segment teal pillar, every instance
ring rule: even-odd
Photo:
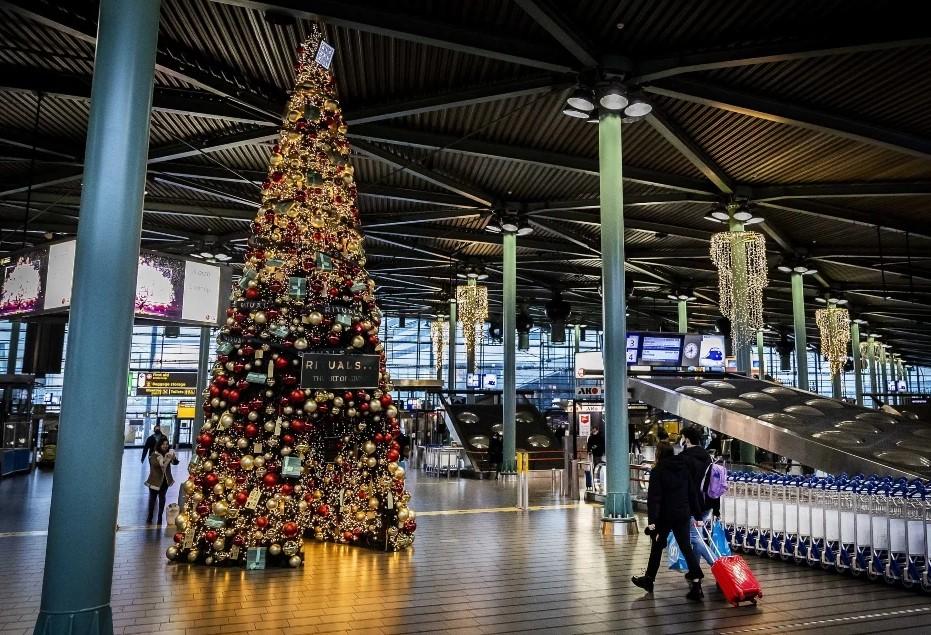
[[[11,375],[16,373],[16,365],[18,354],[19,342],[21,326],[21,322],[17,320],[13,320],[10,324],[10,339],[8,349],[8,355],[6,369],[6,373]]]
[[[805,311],[803,277],[802,273],[792,272],[791,277],[791,292],[794,330],[797,378],[797,388],[807,391],[810,389],[808,377],[807,336],[805,320]]]
[[[448,356],[448,367],[447,390],[452,391],[456,391],[456,359],[457,345],[456,341],[457,327],[457,303],[455,295],[455,290],[453,287],[449,305]]]
[[[746,310],[748,281],[747,272],[746,249],[741,245],[733,250],[732,268],[733,272],[733,299],[736,315],[746,315]],[[734,341],[734,354],[736,358],[738,372],[747,376],[751,376],[751,345],[749,341],[740,342]],[[729,222],[729,232],[743,232],[745,228],[743,224],[735,220],[732,216]],[[737,204],[732,204],[728,206],[732,215]]]
[[[34,633],[112,634],[113,630],[110,600],[123,444],[128,372],[138,262],[160,2],[156,0],[101,0],[73,279],[67,362],[64,375],[60,433],[51,502],[41,606]]]
[[[851,349],[854,368],[855,394],[856,404],[863,407],[863,390],[862,361],[860,353],[860,324],[855,321],[851,323]]]
[[[688,332],[687,315],[687,301],[680,299],[678,302],[678,333],[684,334]]]
[[[632,505],[630,497],[630,485],[626,343],[623,197],[622,184],[622,127],[620,113],[601,113],[599,127],[600,203],[603,292],[605,404],[604,423],[605,430],[607,483],[603,516],[608,519],[632,519]]]
[[[758,330],[756,336],[756,340],[757,352],[759,360],[759,377],[761,380],[764,378],[766,371],[764,359],[764,334],[762,330]]]
[[[869,336],[867,341],[869,345],[869,355],[868,362],[870,378],[870,393],[874,395],[872,405],[875,406],[877,397],[875,396],[879,391],[877,387],[876,350],[878,345],[874,337]]]
[[[880,358],[880,375],[879,379],[880,383],[880,389],[876,392],[881,393],[888,393],[888,383],[887,360],[886,346],[879,344]],[[881,401],[888,403],[889,401],[889,396],[884,394]]]
[[[842,382],[843,376],[843,369],[835,374],[832,374],[831,378],[832,388],[832,398],[840,400],[843,396]]]
[[[200,425],[203,421],[203,402],[209,374],[211,369],[209,367],[209,359],[212,340],[211,333],[211,327],[201,327],[199,345],[197,391],[197,397],[195,401],[195,412],[194,425],[192,431],[192,438],[194,430],[198,430]],[[178,437],[180,433],[180,426],[175,426],[175,443],[178,443]]]
[[[503,452],[503,465],[502,472],[511,473],[516,471],[516,234],[512,232],[504,232],[502,236],[503,250],[503,298],[502,317],[503,339],[503,392],[502,396]]]

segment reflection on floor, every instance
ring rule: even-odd
[[[298,570],[248,571],[169,565],[162,554],[171,541],[169,530],[144,526],[146,494],[138,451],[128,451],[124,460],[113,595],[116,630],[120,633],[278,633],[357,632],[390,633],[432,632],[495,633],[527,631],[560,633],[675,632],[749,633],[826,631],[833,633],[920,632],[931,628],[931,604],[926,596],[755,557],[748,558],[766,593],[758,607],[729,608],[709,580],[703,604],[688,603],[681,574],[662,572],[653,597],[630,585],[629,578],[644,568],[649,544],[645,537],[613,538],[599,534],[599,508],[567,501],[553,494],[549,476],[531,482],[531,512],[517,511],[515,482],[475,481],[411,476],[415,507],[420,513],[414,550],[390,555],[337,545],[308,542],[306,566]],[[7,573],[0,580],[0,633],[31,633],[39,602],[51,480],[50,472],[0,480],[0,559]],[[177,485],[169,493],[169,499],[176,497]]]

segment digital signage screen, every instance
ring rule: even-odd
[[[681,357],[682,335],[665,336],[663,335],[644,335],[640,357],[640,364],[645,365],[678,366]]]
[[[707,368],[719,368],[723,369],[725,365],[725,341],[723,335],[712,335],[706,334],[702,336],[700,352],[700,365]]]
[[[230,268],[143,250],[140,254],[134,308],[135,316],[182,324],[216,325],[224,308],[223,291],[229,288],[231,281]],[[72,239],[47,245],[9,256],[0,270],[0,317],[26,317],[66,311],[70,308],[75,255],[76,240]]]

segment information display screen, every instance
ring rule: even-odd
[[[702,335],[700,354],[700,365],[707,368],[724,368],[725,364],[725,341],[723,335],[707,335]]]
[[[230,268],[144,250],[140,253],[134,309],[135,315],[176,323],[186,323],[200,325],[216,325],[224,309],[221,291],[230,287]],[[7,257],[0,270],[0,317],[15,316],[25,317],[66,311],[70,308],[75,257],[76,240],[72,239],[39,247]]]
[[[682,335],[671,336],[649,335],[644,335],[642,348],[640,356],[640,364],[645,365],[656,365],[677,366],[681,357]]]
[[[178,372],[154,370],[147,371],[137,371],[136,376],[136,387],[135,392],[136,396],[161,397],[179,396],[184,397],[197,397],[197,372]]]

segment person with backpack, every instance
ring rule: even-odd
[[[697,494],[702,504],[702,519],[706,524],[710,519],[712,513],[717,505],[716,516],[720,516],[719,501],[715,499],[709,499],[706,494],[708,481],[707,477],[712,465],[711,457],[701,444],[701,431],[695,426],[689,426],[682,431],[682,441],[684,449],[681,454],[688,467],[693,485],[699,490]],[[698,527],[693,524],[690,528],[690,541],[693,550],[710,565],[714,563],[714,558],[704,540]]]
[[[652,593],[662,554],[668,543],[668,535],[672,533],[688,566],[686,577],[690,586],[686,599],[700,601],[704,596],[701,586],[703,576],[698,559],[689,544],[689,527],[700,521],[703,511],[698,489],[692,482],[690,469],[681,455],[676,455],[671,444],[667,442],[659,442],[657,446],[657,461],[650,473],[647,497],[648,509],[648,525],[645,532],[651,539],[651,548],[648,565],[644,575],[631,577],[632,583],[648,592]]]

